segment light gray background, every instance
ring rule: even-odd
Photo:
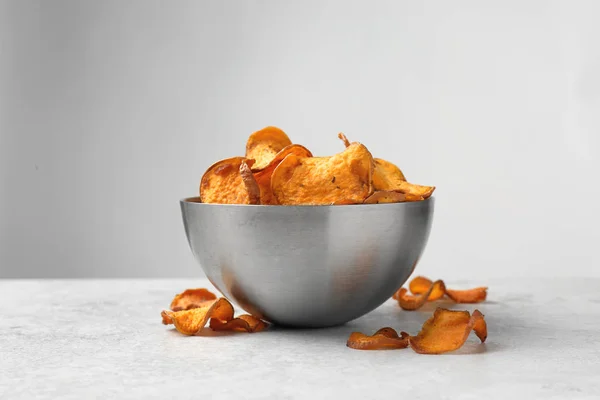
[[[0,1],[0,277],[196,276],[200,274],[185,241],[177,200],[195,194],[201,174],[215,160],[243,153],[247,135],[265,125],[276,125],[317,154],[340,152],[339,131],[365,143],[375,155],[398,162],[412,182],[437,185],[436,214],[432,234],[419,270],[432,277],[535,276],[600,275],[598,248],[600,145],[600,1],[295,1],[162,2],[152,1]]]

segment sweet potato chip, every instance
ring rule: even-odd
[[[323,205],[332,204],[342,200],[346,200],[361,203],[373,192],[371,183],[374,166],[372,156],[366,147],[360,143],[354,142],[342,152],[330,157],[299,157],[293,154],[287,155],[281,163],[275,168],[271,180],[271,187],[274,197],[280,205]]]
[[[407,288],[401,288],[391,297],[396,300],[397,300],[400,307],[406,310],[415,310],[419,308],[427,302],[428,296],[426,295],[413,295],[409,294]]]
[[[404,194],[398,192],[388,191],[376,191],[364,201],[364,204],[373,204],[392,203],[403,202],[407,200]]]
[[[206,301],[211,301],[217,298],[215,294],[204,288],[198,288],[194,289],[188,289],[181,293],[176,295],[172,301],[170,307],[171,311],[178,311],[201,307]]]
[[[246,332],[250,333],[259,332],[263,330],[267,327],[266,323],[259,319],[249,314],[245,314],[226,322],[213,318],[211,319],[209,324],[210,328],[216,331],[235,331]]]
[[[416,195],[409,193],[404,193],[405,197],[405,201],[408,202],[421,201],[425,199],[422,196]]]
[[[431,301],[439,299],[445,294],[452,300],[457,303],[478,303],[486,300],[487,296],[487,287],[481,287],[465,290],[453,290],[449,289],[443,284],[438,291],[434,290],[429,296],[428,300]],[[430,286],[434,284],[430,279],[422,276],[416,276],[409,284],[409,289],[414,294],[421,294],[426,292],[429,290]],[[396,299],[397,295],[396,294],[392,297]],[[443,288],[443,292],[439,291]]]
[[[414,294],[419,294],[426,293],[433,284],[434,290],[430,294],[428,298],[429,301],[434,301],[439,299],[443,297],[445,293],[445,286],[441,280],[437,281],[441,283],[435,287],[434,282],[427,278],[422,276],[417,276],[410,282],[409,286],[409,290]]]
[[[473,289],[463,290],[454,290],[446,289],[446,295],[452,300],[457,303],[477,303],[485,301],[487,297],[487,287],[478,287]]]
[[[374,190],[379,191],[395,191],[407,195],[406,201],[419,201],[429,198],[433,193],[436,187],[418,185],[407,182],[405,177],[401,170],[394,164],[388,161],[378,158],[374,158],[374,169],[372,177]],[[337,135],[343,142],[346,147],[353,145],[342,132]]]
[[[222,160],[214,164],[206,171],[201,180],[200,189],[200,198],[203,203],[242,204],[256,204],[257,198],[255,194],[248,191],[248,180],[254,179],[252,175],[242,175],[243,163],[246,163],[248,167],[252,166],[255,161],[239,157],[234,157],[228,159]]]
[[[246,148],[246,158],[251,159],[255,159],[256,163],[251,167],[254,172],[262,169],[267,166],[276,155],[279,152],[287,146],[291,145],[292,143],[288,136],[280,129],[276,127],[270,126],[262,129],[251,134],[247,141]]]
[[[353,332],[348,339],[347,346],[354,349],[365,350],[399,349],[407,348],[409,344],[408,339],[409,335],[405,332],[401,332],[401,336],[398,336],[397,332],[392,328],[386,327],[379,330],[371,336],[368,336],[359,332]]]
[[[487,326],[483,315],[476,309],[471,316],[468,311],[454,311],[441,308],[437,308],[432,317],[426,321],[418,335],[409,337],[409,343],[412,349],[418,353],[427,354],[439,354],[455,350],[461,347],[466,341],[472,329],[483,343],[487,337]]]
[[[436,187],[432,186],[425,186],[413,184],[405,181],[399,181],[393,186],[388,188],[387,190],[391,190],[417,197],[421,197],[425,199],[429,198],[433,193]]]
[[[402,171],[394,164],[381,158],[375,158],[375,168],[373,178],[373,183],[376,190],[392,190],[400,184],[400,182],[407,181]]]
[[[199,333],[206,324],[210,317],[223,321],[229,321],[233,319],[234,313],[233,307],[227,299],[220,298],[215,300],[203,302],[200,307],[179,311],[163,311],[161,314],[163,320],[163,324],[174,324],[177,331],[185,335],[195,335]]]
[[[261,192],[258,184],[247,162],[245,160],[241,163],[239,171],[246,189],[248,196],[248,204],[260,204]]]
[[[293,144],[286,147],[276,154],[269,164],[259,171],[255,172],[254,176],[260,188],[260,203],[264,205],[272,205],[277,204],[271,189],[271,178],[274,170],[285,157],[290,154],[294,154],[300,157],[312,157],[312,153],[308,149],[301,145],[297,144]]]
[[[412,311],[420,308],[429,300],[441,298],[445,292],[445,286],[443,281],[439,280],[430,285],[426,292],[412,295],[408,293],[407,289],[403,288],[399,289],[393,296],[398,302],[399,306],[403,309]]]

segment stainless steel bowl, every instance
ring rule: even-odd
[[[191,250],[210,281],[229,299],[248,312],[276,324],[298,327],[324,327],[342,324],[366,314],[386,301],[408,278],[414,269],[426,245],[433,217],[434,198],[419,202],[363,205],[317,206],[274,206],[202,204],[197,197],[180,200],[186,234]]]

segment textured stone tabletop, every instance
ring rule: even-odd
[[[473,284],[489,284],[489,301],[476,306],[487,316],[489,335],[486,345],[479,345],[474,334],[460,351],[440,356],[419,355],[409,349],[388,351],[356,351],[344,346],[349,333],[355,330],[371,333],[384,325],[416,334],[435,306],[430,304],[416,313],[403,311],[391,300],[366,316],[340,327],[320,330],[285,330],[276,328],[256,334],[212,334],[208,329],[205,337],[185,337],[160,322],[160,311],[169,305],[173,295],[188,287],[211,287],[206,280],[0,280],[0,399],[59,398],[78,399],[87,398],[231,398],[240,399],[263,398],[382,398],[386,395],[409,399],[497,399],[518,398],[569,399],[600,398],[600,280],[589,279],[557,280],[495,280]],[[449,282],[450,287],[468,287],[470,282]],[[472,305],[453,307],[472,310]]]

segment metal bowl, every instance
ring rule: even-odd
[[[427,242],[433,217],[434,199],[417,202],[363,205],[313,206],[275,206],[204,204],[197,198],[187,198],[180,201],[186,234],[191,250],[210,281],[227,297],[247,312],[279,325],[298,327],[325,327],[343,324],[370,312],[388,299],[408,278],[415,268]]]

